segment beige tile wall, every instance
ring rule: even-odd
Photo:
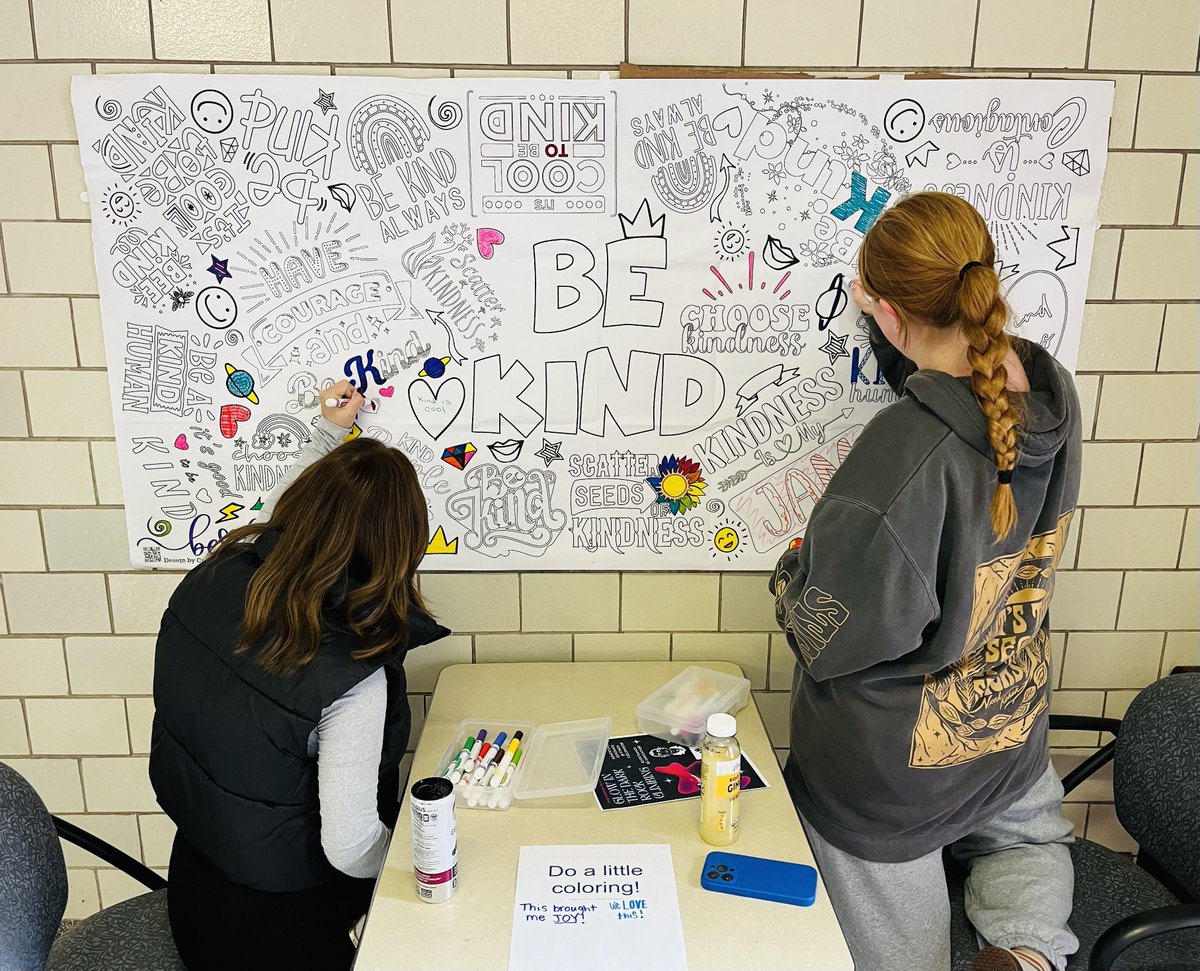
[[[1085,463],[1081,502],[1054,605],[1057,711],[1120,716],[1139,688],[1177,664],[1198,662],[1200,339],[1200,89],[1197,59],[1200,7],[1192,0],[742,0],[106,0],[0,0],[0,422],[0,755],[30,778],[50,807],[160,869],[167,865],[172,830],[147,785],[153,633],[177,576],[132,573],[123,558],[121,503],[82,179],[67,95],[71,75],[128,71],[267,72],[447,76],[508,72],[593,77],[621,61],[799,68],[833,76],[898,69],[1111,79],[1117,83],[1110,155],[1077,380],[1085,411]],[[614,658],[730,659],[744,666],[778,752],[786,746],[791,656],[775,627],[763,575],[532,574],[428,576],[425,589],[457,636],[416,653],[408,666],[416,729],[444,665],[532,658],[577,662]],[[139,891],[137,885],[72,849],[69,915],[81,916]],[[1111,810],[1111,781],[1104,776],[1074,795],[1067,811],[1079,830],[1120,849],[1131,845]],[[1092,733],[1059,733],[1053,741],[1061,766],[1077,763],[1099,742]]]

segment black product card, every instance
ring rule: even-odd
[[[642,734],[610,738],[595,794],[600,808],[604,811],[643,805],[698,798],[700,794],[700,750],[691,748],[676,740],[665,740],[651,735]],[[767,784],[749,758],[743,752],[741,791],[766,788]]]

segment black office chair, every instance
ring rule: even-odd
[[[0,968],[24,971],[186,971],[173,943],[166,910],[166,881],[153,871],[116,848],[68,822],[52,816],[30,784],[10,766],[0,762]],[[67,874],[60,837],[84,849],[142,883],[150,892],[127,900],[95,914],[56,938],[67,901]]]
[[[1115,739],[1069,773],[1062,781],[1068,793],[1110,760],[1114,760],[1114,799],[1118,819],[1140,846],[1136,862],[1088,840],[1077,839],[1070,848],[1075,870],[1074,910],[1069,924],[1081,943],[1068,965],[1068,971],[1200,971],[1200,806],[1200,673],[1179,673],[1150,685],[1135,698],[1123,720],[1086,716],[1050,715],[1051,729],[1099,731],[1113,734]],[[953,971],[965,971],[978,947],[975,930],[966,918],[963,902],[964,868],[946,855],[950,895]]]

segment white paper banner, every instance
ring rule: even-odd
[[[349,376],[368,395],[360,430],[402,450],[416,466],[432,511],[428,569],[766,570],[806,525],[813,506],[869,418],[890,400],[847,292],[859,243],[880,212],[906,192],[930,187],[963,195],[985,216],[995,238],[1015,328],[1074,367],[1106,152],[1112,84],[1040,80],[818,81],[576,81],[139,75],[75,78],[72,92],[90,204],[131,557],[137,567],[189,567],[227,530],[248,522],[307,438],[322,382]]]

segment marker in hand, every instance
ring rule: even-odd
[[[357,390],[353,382],[346,382],[349,389],[349,393],[347,397],[330,397],[325,399],[324,403],[327,408],[342,408],[349,404]],[[329,390],[333,390],[332,386]]]

